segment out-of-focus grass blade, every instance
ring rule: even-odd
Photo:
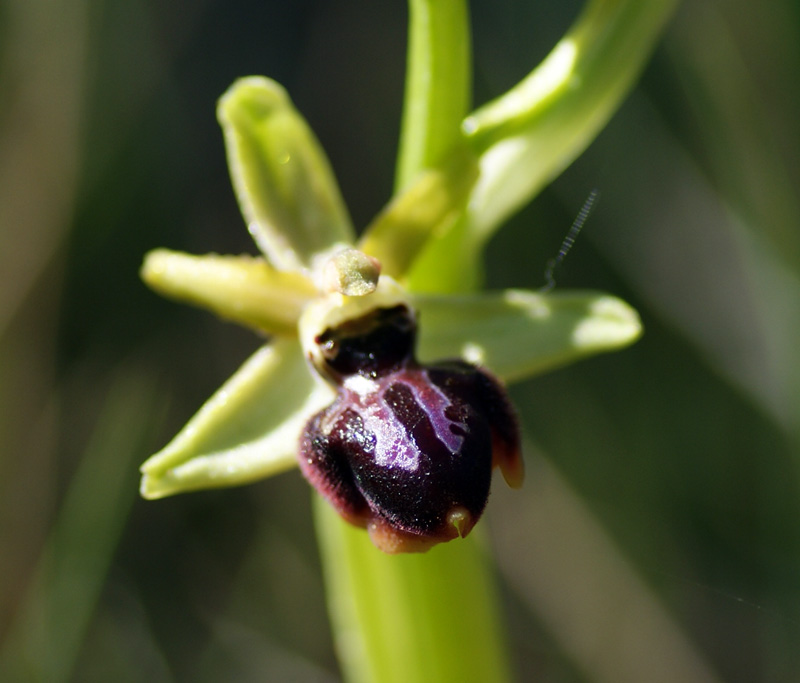
[[[498,551],[500,568],[523,603],[529,605],[588,680],[621,683],[665,683],[675,681],[686,683],[722,683],[700,649],[688,639],[681,626],[620,550],[594,514],[545,457],[536,460],[536,490],[525,495],[502,496],[502,509],[495,508],[492,518],[492,537]]]
[[[25,598],[0,652],[0,681],[45,681],[52,683],[70,680],[72,671],[131,505],[136,496],[137,460],[147,448],[146,442],[162,412],[163,404],[152,381],[130,370],[122,373],[111,389],[79,467],[72,480]]]

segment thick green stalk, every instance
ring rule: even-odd
[[[345,678],[356,683],[408,683],[412,681],[478,681],[489,683],[511,680],[496,607],[497,600],[487,555],[481,546],[478,529],[468,538],[437,546],[425,554],[387,555],[372,546],[365,532],[344,522],[328,503],[317,496],[315,502],[317,524],[325,566],[327,590],[337,648]]]
[[[421,171],[432,166],[458,141],[461,122],[470,108],[471,96],[471,56],[468,5],[462,0],[409,0],[410,21],[406,89],[395,183],[396,192],[405,187]]]
[[[467,143],[478,160],[481,172],[460,220],[428,241],[420,255],[416,254],[406,283],[411,290],[430,292],[464,292],[479,282],[479,250],[501,221],[533,196],[581,152],[617,108],[640,71],[676,0],[592,0],[573,28],[541,65],[516,87],[463,121],[469,96],[467,5],[453,0],[411,0],[409,67],[396,187],[404,190],[417,175],[442,160],[443,155]],[[510,677],[491,578],[476,538],[452,542],[418,557],[387,557],[372,547],[365,532],[348,527],[327,505],[319,503],[317,516],[335,634],[346,678],[353,681],[465,680],[502,681]]]

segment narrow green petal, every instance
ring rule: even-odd
[[[219,101],[217,115],[224,133],[230,171],[239,204],[250,231],[261,250],[278,269],[309,268],[314,255],[339,243],[352,243],[354,236],[350,220],[329,162],[314,135],[281,86],[268,78],[254,76],[237,80]]]
[[[262,259],[245,256],[220,256],[215,254],[196,256],[159,248],[147,254],[140,273],[142,278],[151,288],[165,296],[208,309],[221,317],[270,334],[285,335],[296,335],[297,322],[304,307],[317,293],[311,281],[299,273],[275,270]]]
[[[588,292],[573,292],[541,294],[519,290],[456,297],[414,297],[414,303],[421,315],[419,357],[424,361],[453,357],[460,357],[487,367],[505,381],[513,381],[528,377],[592,354],[620,349],[634,342],[641,335],[641,324],[636,311],[620,299],[605,294]]]
[[[146,461],[142,467],[141,494],[146,498],[159,498],[178,493],[199,489],[230,486],[247,483],[276,474],[295,465],[299,434],[307,419],[331,400],[331,392],[313,379],[296,340],[284,339],[261,348],[216,392],[167,447]]]
[[[441,165],[427,170],[416,176],[416,180],[392,201],[367,229],[359,247],[364,252],[377,258],[382,264],[384,273],[399,279],[403,277],[430,238],[445,233],[466,208],[466,203],[478,176],[478,167],[474,156],[467,149],[457,149]]]

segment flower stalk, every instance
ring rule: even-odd
[[[386,556],[375,549],[366,535],[351,528],[331,508],[317,499],[314,506],[335,641],[347,680],[366,683],[373,681],[478,680],[490,682],[511,680],[508,659],[489,558],[478,541],[479,534],[440,546],[422,555]],[[470,40],[467,3],[462,0],[411,0],[406,92],[395,188],[407,188],[421,173],[439,173],[452,185],[470,190],[478,175],[473,159],[450,152],[462,142],[460,125],[469,108],[471,80]],[[441,201],[444,206],[456,206],[462,211],[439,224],[448,229],[466,207],[467,191],[462,202]],[[430,170],[450,151],[449,173]],[[388,230],[380,227],[367,232],[366,248]],[[430,196],[416,205],[431,207]],[[434,188],[448,183],[431,183]]]

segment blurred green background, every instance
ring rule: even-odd
[[[236,77],[260,72],[284,83],[328,151],[357,226],[366,224],[389,197],[402,94],[406,13],[405,3],[182,0],[0,0],[0,681],[339,681],[326,614],[307,486],[295,472],[248,487],[145,502],[137,496],[138,464],[161,446],[260,342],[250,333],[147,292],[136,275],[144,252],[159,245],[191,252],[255,253],[231,191],[214,111],[216,99]],[[666,681],[800,681],[800,208],[800,5],[796,1],[692,0],[679,9],[640,84],[611,123],[584,155],[497,236],[488,253],[488,287],[540,287],[545,267],[592,187],[602,198],[559,275],[558,287],[604,289],[629,300],[642,314],[646,336],[626,352],[599,357],[512,387],[527,435],[528,480],[522,492],[509,492],[498,479],[487,516],[505,603],[512,660],[520,681],[642,681],[648,665]],[[580,2],[473,1],[476,104],[503,92],[537,64],[576,17]]]

